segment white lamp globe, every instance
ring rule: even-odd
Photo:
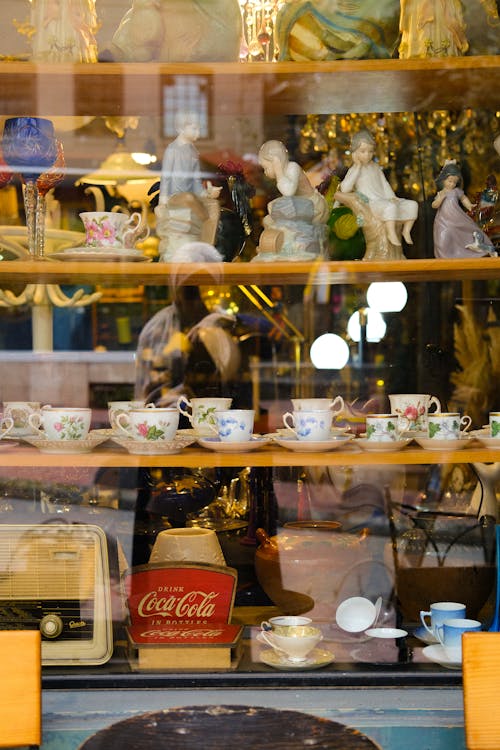
[[[382,315],[378,312],[370,308],[366,308],[365,313],[367,317],[366,332],[366,341],[372,343],[377,343],[384,337],[387,327]],[[360,312],[356,310],[349,319],[347,327],[347,333],[354,342],[359,342],[361,337]]]
[[[367,292],[367,301],[369,308],[380,313],[387,312],[400,312],[405,306],[408,298],[408,294],[405,285],[401,282],[375,282],[369,285]]]
[[[310,359],[316,369],[342,369],[348,362],[350,353],[348,345],[345,340],[336,334],[327,333],[318,337],[312,344],[310,348]]]

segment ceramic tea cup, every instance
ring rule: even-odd
[[[144,229],[141,214],[137,212],[130,215],[120,212],[94,211],[96,212],[83,212],[79,214],[84,225],[86,238],[85,243],[87,247],[102,248],[102,247],[116,249],[132,247],[139,238],[143,238]]]
[[[78,407],[53,407],[49,405],[43,405],[39,413],[33,413],[28,416],[28,422],[31,428],[40,434],[40,428],[43,428],[43,433],[48,440],[56,440],[60,441],[73,440],[84,440],[88,435],[91,423],[92,411],[90,408]]]
[[[364,631],[372,626],[376,621],[381,608],[381,598],[375,603],[364,597],[357,596],[346,599],[339,604],[336,611],[336,620],[337,624],[342,630],[355,633]]]
[[[214,424],[209,423],[210,428],[219,438],[223,442],[236,443],[249,441],[252,437],[254,424],[254,410],[244,410],[237,409],[214,412],[213,419]]]
[[[199,436],[212,436],[213,432],[210,425],[214,425],[214,414],[219,411],[229,410],[232,402],[231,398],[207,397],[194,398],[190,400],[182,395],[177,401],[177,406],[181,414],[187,417],[195,433]]]
[[[188,527],[186,528],[175,528],[162,530],[157,536],[150,555],[149,563],[173,562],[182,561],[225,566],[225,559],[215,530],[196,527]]]
[[[0,439],[7,436],[7,435],[12,433],[14,422],[13,418],[8,416],[4,416],[3,414],[0,414]]]
[[[444,621],[443,624],[436,627],[436,635],[438,640],[444,648],[448,658],[458,662],[461,658],[462,648],[462,634],[465,632],[476,632],[482,630],[482,626],[480,621],[474,619],[462,618],[451,618]]]
[[[377,442],[390,442],[399,440],[409,427],[409,422],[408,418],[401,415],[392,414],[368,414],[366,417],[366,434],[367,440]]]
[[[287,635],[278,634],[274,631],[261,630],[259,637],[289,661],[299,663],[305,661],[310,653],[322,639],[323,636],[320,630],[310,625],[295,626]]]
[[[144,400],[130,400],[128,401],[112,401],[108,402],[108,416],[110,424],[113,430],[117,431],[118,427],[116,420],[119,413],[128,413],[131,409],[144,408],[146,405]],[[151,408],[154,406],[151,403]]]
[[[490,438],[496,438],[500,439],[500,412],[489,412],[489,422]]]
[[[470,428],[472,421],[469,415],[460,416],[459,412],[436,412],[428,415],[428,435],[429,439],[442,440],[454,440],[458,439]]]
[[[389,397],[391,412],[398,415],[398,423],[400,418],[404,418],[408,420],[408,427],[403,427],[403,420],[401,420],[400,429],[415,432],[427,431],[428,417],[429,410],[434,406],[436,412],[441,412],[441,404],[437,397],[426,394],[391,394]]]
[[[438,628],[442,626],[445,621],[452,619],[464,619],[466,616],[466,605],[461,603],[447,601],[432,603],[428,611],[424,610],[420,611],[420,619],[424,627],[430,635],[437,639]]]
[[[293,408],[293,411],[318,411],[331,409],[334,417],[341,413],[344,409],[344,399],[339,395],[333,399],[323,398],[292,398],[291,400]]]
[[[290,412],[286,412],[283,416],[283,425],[295,435],[298,440],[305,441],[326,441],[330,438],[333,416],[333,412],[329,409],[325,410],[307,410]]]
[[[16,401],[3,402],[3,412],[4,418],[11,418],[13,421],[13,426],[10,435],[19,437],[31,435],[38,432],[29,424],[28,419],[30,414],[39,414],[41,406],[40,402]]]
[[[143,442],[164,441],[170,441],[174,440],[178,428],[179,418],[179,413],[177,409],[172,407],[158,408],[151,404],[141,408],[133,408],[126,412],[122,412],[116,416],[116,423],[118,430],[122,432],[126,437]]]
[[[311,625],[313,619],[303,616],[289,616],[284,615],[280,616],[277,616],[261,622],[261,629],[265,631],[272,631],[280,635],[287,635],[289,631],[295,628]]]

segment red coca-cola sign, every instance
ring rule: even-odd
[[[236,588],[237,570],[209,565],[182,563],[144,565],[126,572],[124,576],[124,583],[128,604],[131,624],[157,628],[167,628],[172,625],[204,625],[212,623],[226,623],[230,621]]]

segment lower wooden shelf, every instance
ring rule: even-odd
[[[355,447],[318,453],[298,452],[267,446],[256,451],[244,453],[218,453],[196,447],[187,447],[181,453],[146,456],[129,454],[123,450],[112,448],[100,448],[86,454],[45,454],[33,447],[13,446],[0,451],[0,467],[117,467],[173,467],[182,466],[187,468],[240,467],[306,466],[403,465],[446,464],[455,463],[495,463],[500,461],[500,450],[478,447],[450,451],[430,450],[408,447],[398,451],[367,453]]]

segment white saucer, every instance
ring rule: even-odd
[[[150,262],[151,258],[145,255],[139,250],[128,248],[113,249],[108,247],[90,247],[80,246],[82,247],[69,248],[63,251],[47,254],[46,258],[58,260],[98,261],[113,262],[121,261]]]
[[[141,441],[113,435],[112,440],[125,449],[131,454],[138,455],[170,455],[180,453],[182,450],[195,442],[193,438],[183,438],[176,437],[171,441],[164,440],[154,441]]]
[[[37,448],[43,453],[54,454],[81,454],[90,452],[99,445],[104,442],[107,438],[100,436],[92,436],[89,434],[87,438],[79,440],[51,440],[43,436],[27,436],[23,438],[24,441]]]
[[[486,447],[492,449],[500,449],[500,437],[496,438],[493,438],[488,435],[475,435],[476,440],[478,441]]]
[[[370,628],[365,631],[365,635],[373,638],[390,639],[394,639],[404,637],[408,635],[408,632],[404,629],[388,627],[377,627],[373,628]]]
[[[423,648],[422,653],[424,656],[435,663],[439,664],[444,667],[450,669],[460,669],[462,665],[461,661],[453,661],[449,659],[444,648],[441,644],[437,644],[433,645],[430,645]]]
[[[395,441],[379,441],[369,440],[365,438],[357,438],[353,441],[353,445],[359,446],[361,448],[366,451],[373,452],[381,452],[396,451],[401,449],[408,445],[412,441],[413,437]]]
[[[315,648],[310,653],[308,657],[303,662],[292,662],[272,649],[261,650],[259,656],[260,661],[267,665],[283,671],[299,671],[317,669],[325,666],[333,662],[334,658],[333,653],[325,649]]]
[[[343,446],[353,441],[353,436],[348,436],[342,435],[334,436],[325,441],[311,441],[299,440],[295,438],[282,437],[278,434],[273,434],[272,438],[279,446],[298,452],[317,452],[334,450]]]
[[[222,441],[217,437],[197,437],[196,439],[200,446],[214,451],[226,453],[235,453],[252,451],[262,447],[270,442],[268,438],[261,436],[251,437],[250,441],[236,442],[226,442]]]
[[[432,438],[415,438],[417,443],[425,450],[435,450],[444,451],[449,450],[449,451],[462,449],[471,444],[472,438],[468,436],[456,439],[448,440],[443,440]]]
[[[414,636],[423,642],[427,644],[437,644],[438,642],[437,638],[434,636],[421,625],[418,629],[413,632]]]

